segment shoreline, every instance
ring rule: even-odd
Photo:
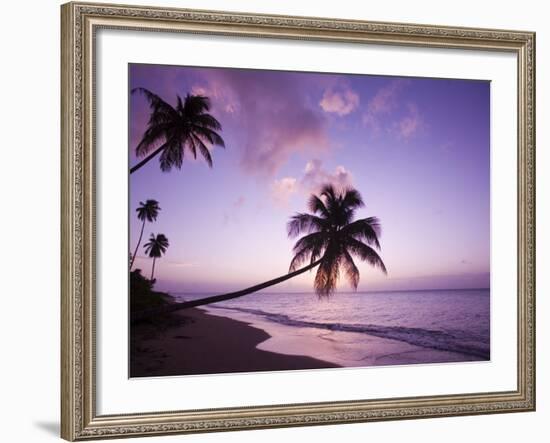
[[[263,372],[310,369],[341,368],[477,362],[485,362],[491,360],[454,351],[439,350],[408,343],[400,340],[363,333],[282,325],[251,314],[224,312],[224,308],[200,307],[175,312],[151,324],[147,323],[131,326],[130,377],[148,377]]]
[[[144,377],[230,373],[311,369],[336,368],[341,365],[303,355],[288,355],[266,350],[258,349],[258,345],[273,337],[265,331],[240,320],[210,314],[199,308],[193,308],[173,313],[167,325],[156,327],[146,324],[132,326],[131,333],[130,377]]]
[[[313,358],[332,362],[340,367],[351,368],[360,368],[380,366],[402,366],[406,365],[481,362],[490,361],[490,357],[483,357],[457,351],[432,348],[410,343],[399,339],[361,332],[335,330],[305,326],[291,326],[265,319],[258,315],[228,310],[223,307],[206,307],[207,313],[215,316],[219,315],[240,321],[267,332],[270,338],[259,344],[258,349],[289,355],[307,355]]]

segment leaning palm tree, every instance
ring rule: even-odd
[[[144,94],[150,104],[151,112],[147,128],[135,150],[137,157],[146,157],[130,169],[130,174],[136,171],[159,154],[160,169],[164,172],[170,171],[172,167],[181,168],[184,156],[186,150],[190,151],[194,158],[197,158],[197,151],[203,156],[209,166],[212,167],[212,159],[208,145],[225,147],[224,141],[218,132],[222,128],[218,120],[208,113],[210,109],[210,100],[207,96],[187,94],[184,100],[178,95],[176,107],[174,107],[146,88],[134,88],[131,93],[138,92]]]
[[[139,238],[133,256],[131,257],[130,270],[132,269],[142,238],[146,221],[151,222],[155,221],[161,208],[159,206],[157,200],[149,199],[144,202],[140,202],[138,208],[136,208],[137,215],[138,219],[142,221],[142,224]]]
[[[155,263],[157,258],[160,258],[166,251],[169,245],[168,239],[164,234],[160,234],[156,235],[155,234],[151,234],[149,241],[144,245],[145,251],[149,256],[151,258],[153,258],[152,269],[150,280],[153,281],[154,279]]]
[[[173,304],[161,309],[164,313],[207,304],[225,301],[244,296],[280,283],[318,267],[314,281],[314,288],[319,297],[329,297],[335,290],[342,271],[355,291],[359,282],[359,271],[354,261],[354,256],[387,274],[385,265],[376,250],[380,250],[379,238],[381,230],[379,220],[375,217],[355,219],[356,210],[365,205],[360,194],[356,189],[346,189],[338,191],[331,185],[325,185],[319,195],[312,195],[308,205],[311,213],[299,213],[293,216],[287,225],[288,235],[292,238],[305,233],[296,243],[293,248],[294,256],[290,264],[289,272],[282,276],[236,292],[208,297],[192,301]],[[133,314],[133,321],[157,314],[159,310]]]

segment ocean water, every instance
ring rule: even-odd
[[[247,322],[268,332],[273,337],[257,347],[261,349],[290,354],[308,355],[346,366],[419,363],[454,361],[490,360],[490,291],[486,289],[473,290],[442,290],[338,293],[327,299],[319,299],[314,293],[255,293],[233,300],[205,306],[209,313],[228,317]],[[174,294],[178,300],[190,300],[203,297],[207,294]]]

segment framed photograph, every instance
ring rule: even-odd
[[[535,34],[530,32],[81,3],[62,5],[62,438],[73,440],[527,411],[535,410]]]

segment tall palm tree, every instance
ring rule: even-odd
[[[144,202],[140,202],[139,206],[136,209],[138,219],[142,221],[142,225],[139,238],[133,256],[131,257],[130,270],[132,269],[142,238],[146,221],[151,222],[155,221],[161,208],[159,206],[157,200],[149,199]]]
[[[150,280],[153,281],[154,277],[155,263],[157,258],[160,258],[166,251],[169,245],[168,239],[164,234],[160,234],[156,235],[152,233],[148,242],[144,245],[145,251],[149,256],[149,257],[153,258],[152,269]]]
[[[174,107],[146,88],[134,88],[131,93],[138,92],[144,94],[148,101],[151,109],[148,126],[140,142],[136,148],[136,156],[145,158],[130,169],[130,174],[136,171],[160,153],[160,167],[163,172],[168,172],[173,167],[181,169],[185,151],[190,151],[194,158],[197,158],[197,150],[203,156],[209,166],[212,167],[212,159],[208,145],[225,147],[224,141],[218,133],[222,128],[218,120],[208,113],[210,109],[210,100],[207,96],[187,94],[184,100],[178,95],[176,107]]]
[[[293,216],[287,226],[288,236],[292,238],[305,233],[296,243],[293,249],[294,255],[287,274],[254,286],[236,292],[208,297],[197,300],[169,305],[162,312],[168,312],[237,298],[277,284],[318,267],[314,281],[314,287],[319,297],[329,296],[334,292],[342,270],[354,290],[358,287],[360,275],[353,258],[353,255],[386,273],[386,267],[376,250],[380,250],[379,238],[381,230],[378,218],[374,217],[355,219],[356,209],[365,206],[360,194],[356,189],[345,189],[339,192],[331,185],[325,185],[319,195],[312,195],[308,203],[310,213],[299,213]],[[159,313],[152,311],[133,316],[134,321]]]

